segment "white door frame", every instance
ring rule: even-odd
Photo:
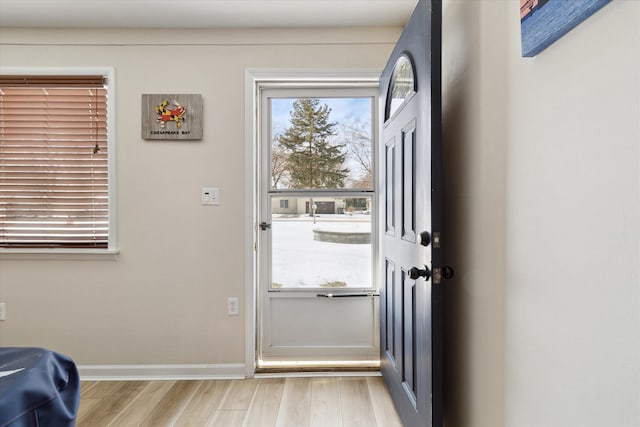
[[[256,365],[256,311],[258,278],[257,271],[257,241],[258,178],[256,165],[260,157],[258,150],[258,142],[259,130],[258,126],[259,86],[264,83],[293,82],[373,82],[378,83],[381,69],[347,69],[343,70],[299,69],[245,69],[245,76],[245,232],[245,377],[250,378],[254,376]]]

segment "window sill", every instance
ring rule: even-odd
[[[99,249],[95,250],[87,249],[46,249],[42,248],[34,249],[23,248],[10,249],[0,248],[0,261],[21,260],[115,260],[120,253],[119,249]]]

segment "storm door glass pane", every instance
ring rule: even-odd
[[[372,140],[373,130],[372,117],[374,97],[346,97],[342,98],[270,98],[270,122],[271,153],[270,176],[272,190],[327,189],[373,189],[373,173]]]
[[[372,288],[371,197],[288,197],[279,195],[271,198],[272,226],[272,289],[291,288]]]

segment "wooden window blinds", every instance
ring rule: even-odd
[[[107,118],[107,92],[105,76],[20,76],[0,75],[0,248],[107,248],[109,240],[109,200]]]

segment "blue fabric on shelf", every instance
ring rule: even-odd
[[[0,349],[0,399],[0,427],[29,427],[33,426],[44,427],[61,427],[74,426],[80,399],[80,387],[78,371],[74,362],[67,356],[41,348],[21,348],[6,347]]]

